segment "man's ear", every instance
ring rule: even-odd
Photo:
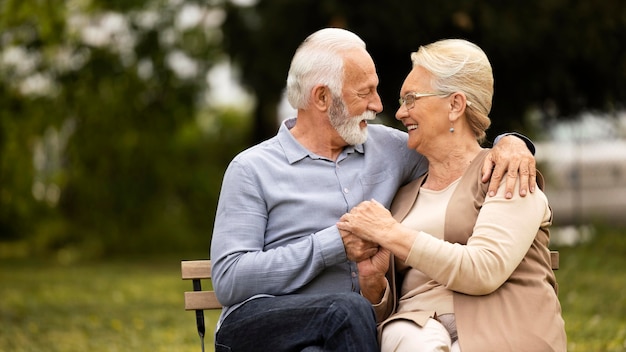
[[[312,90],[311,98],[312,100],[312,105],[316,108],[321,111],[326,111],[330,105],[332,97],[331,96],[330,91],[327,86],[321,85],[316,85]]]

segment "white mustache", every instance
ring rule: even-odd
[[[361,116],[363,120],[374,120],[376,117],[376,113],[372,111],[365,111]]]

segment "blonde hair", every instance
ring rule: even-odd
[[[307,106],[312,88],[316,85],[321,84],[327,86],[333,95],[340,96],[343,86],[344,53],[357,48],[365,48],[365,42],[355,34],[347,30],[336,28],[324,28],[308,36],[298,48],[292,60],[287,79],[287,85],[286,90],[287,98],[291,106],[296,109],[303,108]]]
[[[433,78],[431,84],[433,89],[438,92],[447,93],[463,92],[466,96],[469,103],[466,109],[467,120],[478,141],[482,143],[486,137],[486,131],[491,123],[489,116],[492,105],[494,79],[491,65],[485,53],[476,45],[468,41],[460,39],[445,39],[420,47],[418,51],[411,54],[413,67],[421,66],[432,74]]]

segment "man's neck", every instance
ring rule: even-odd
[[[345,142],[332,127],[329,123],[319,123],[320,119],[315,119],[307,117],[298,117],[295,124],[290,130],[295,139],[308,150],[315,154],[329,159],[335,161],[346,146]]]

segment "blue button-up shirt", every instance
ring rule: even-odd
[[[210,254],[212,262],[212,282],[219,301],[225,306],[220,321],[231,311],[247,300],[257,297],[298,293],[360,292],[356,264],[348,260],[336,223],[342,215],[364,200],[375,199],[388,208],[397,189],[427,171],[427,159],[407,147],[407,134],[396,129],[374,124],[368,126],[368,139],[364,144],[346,147],[335,161],[317,155],[304,148],[288,131],[295,123],[295,118],[284,122],[276,136],[244,151],[234,158],[225,172],[216,215]]]

